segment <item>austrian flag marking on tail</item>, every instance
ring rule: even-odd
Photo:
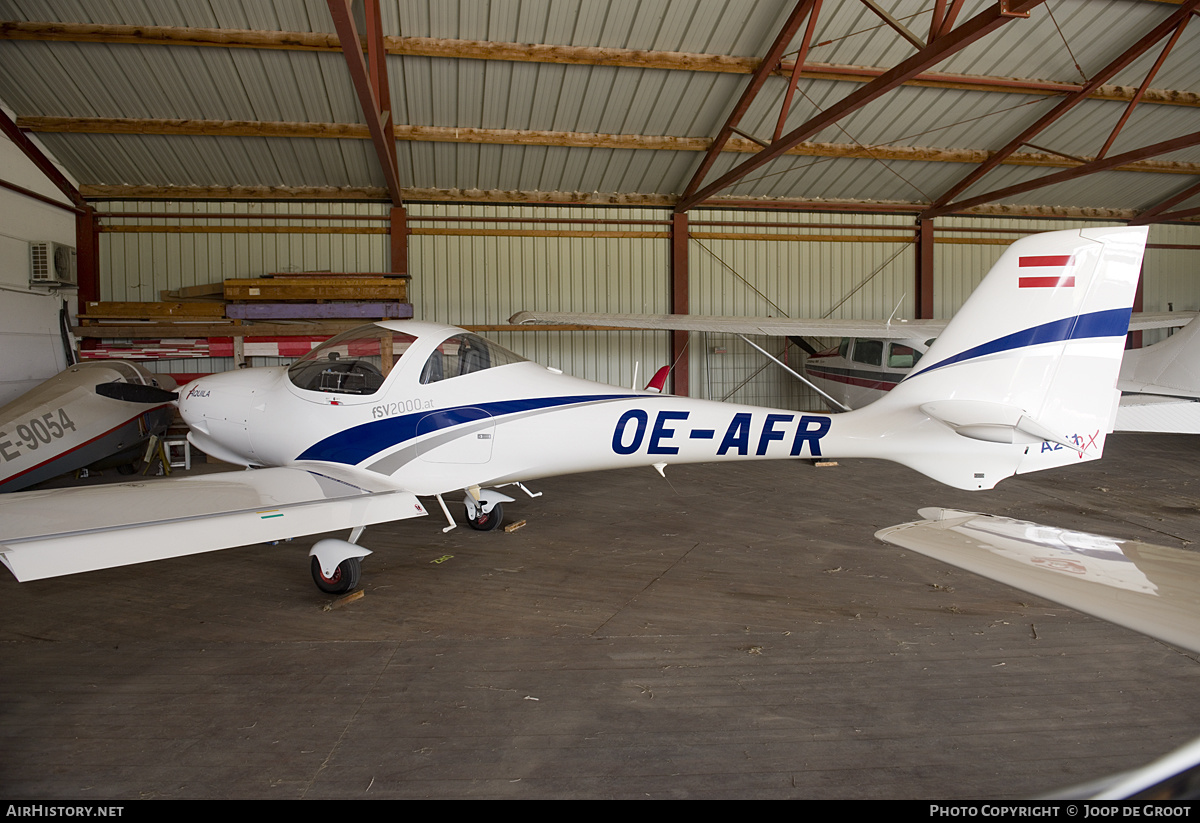
[[[1026,276],[1019,277],[1018,288],[1043,288],[1074,287],[1075,279],[1073,275],[1065,274]],[[1044,255],[1042,256],[1023,256],[1019,258],[1019,268],[1049,268],[1070,269],[1075,261],[1073,255]]]

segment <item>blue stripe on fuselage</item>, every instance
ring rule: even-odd
[[[973,359],[1035,345],[1077,339],[1122,336],[1127,334],[1132,308],[1117,308],[1066,318],[1019,331],[969,349],[909,374],[907,379],[947,366]]]
[[[323,439],[306,449],[297,459],[322,461],[355,465],[385,450],[423,435],[480,419],[478,414],[471,414],[468,410],[482,410],[493,417],[534,410],[584,403],[635,398],[643,395],[627,394],[591,395],[521,399],[464,405],[443,409],[429,410],[371,421],[342,431]],[[432,418],[423,424],[419,433],[417,425],[428,418]]]

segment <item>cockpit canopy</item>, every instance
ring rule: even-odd
[[[471,333],[461,333],[448,338],[431,354],[422,370],[420,381],[423,385],[526,360],[518,355],[490,341]]]
[[[371,395],[379,390],[388,376],[417,340],[416,336],[377,325],[371,325],[345,332],[330,339],[294,362],[288,369],[289,380],[299,388],[312,391],[353,395]],[[429,356],[420,372],[420,384],[428,384],[525,360],[518,355],[477,335],[463,332],[444,339]]]

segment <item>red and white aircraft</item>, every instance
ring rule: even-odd
[[[1035,235],[1014,243],[905,379],[874,404],[834,416],[722,403],[600,385],[537,365],[467,331],[422,321],[386,321],[337,336],[287,367],[242,370],[198,379],[180,389],[177,402],[195,447],[253,471],[7,496],[0,499],[0,559],[21,581],[349,528],[350,539],[322,539],[311,550],[314,578],[323,591],[342,591],[356,584],[365,550],[355,543],[367,525],[426,514],[419,497],[434,497],[454,527],[442,495],[462,489],[468,520],[478,528],[494,528],[509,497],[496,489],[547,476],[603,469],[694,462],[812,457],[875,457],[899,462],[958,489],[989,489],[1005,477],[1100,458],[1119,395],[1115,386],[1146,238],[1146,228],[1096,228]],[[1029,287],[1022,260],[1033,256],[1068,259],[1071,283]]]
[[[175,381],[167,376],[153,374],[140,365],[121,361],[76,363],[0,408],[0,493],[20,490],[61,474],[88,467],[126,467],[142,457],[149,436],[165,434],[173,417],[173,409],[157,389],[175,389]],[[105,386],[119,386],[124,392],[119,398],[101,393]],[[148,402],[129,396],[141,387],[148,389]]]

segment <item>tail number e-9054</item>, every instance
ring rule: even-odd
[[[748,456],[753,443],[756,456],[765,456],[771,443],[791,438],[790,456],[801,456],[805,442],[808,443],[808,456],[821,456],[820,441],[830,429],[830,417],[817,415],[798,415],[777,413],[758,415],[747,412],[735,413],[721,435],[715,456],[731,454]],[[658,412],[651,428],[649,412],[641,409],[630,409],[623,413],[616,424],[612,440],[613,452],[623,455],[635,454],[645,443],[647,455],[678,455],[680,440],[718,440],[718,429],[686,427],[690,412],[665,410]]]
[[[14,444],[9,434],[0,430],[0,457],[5,461],[12,461],[21,456],[19,446],[23,445],[27,451],[34,451],[44,444],[48,445],[55,439],[62,438],[67,430],[75,431],[76,427],[62,407],[53,412],[47,412],[41,416],[15,426],[13,432],[18,443]]]

